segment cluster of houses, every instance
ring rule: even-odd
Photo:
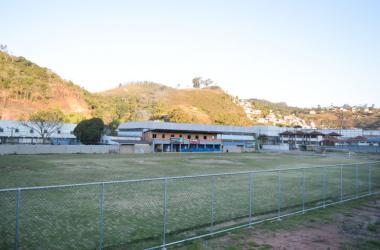
[[[150,121],[128,122],[120,124],[117,131],[117,136],[103,136],[100,144],[119,144],[121,153],[173,152],[252,152],[260,147],[264,148],[274,146],[285,145],[287,150],[297,149],[306,150],[322,146],[338,146],[345,145],[368,146],[380,147],[380,130],[346,129],[315,129],[291,128],[263,125],[246,127],[238,126],[208,125],[175,123]],[[19,121],[4,121],[0,122],[0,144],[38,144],[43,143],[40,135]],[[80,144],[73,132],[77,124],[64,124],[49,136],[49,144],[58,145]]]
[[[289,149],[303,149],[312,148],[323,146],[329,147],[350,146],[380,146],[380,130],[348,129],[319,129],[291,128],[271,126],[254,126],[258,128],[256,136],[260,142],[261,145],[276,145],[285,144],[289,146]]]

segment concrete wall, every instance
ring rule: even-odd
[[[244,151],[244,147],[240,146],[241,147],[237,146],[233,146],[225,145],[223,147],[223,152],[239,153],[243,152]]]
[[[125,154],[142,153],[150,153],[152,152],[152,148],[151,145],[147,144],[136,144],[132,145],[120,145],[120,154]]]
[[[380,153],[380,146],[358,146],[350,145],[346,145],[344,146],[337,146],[333,147],[333,146],[324,147],[326,150],[331,151],[349,151],[367,153]]]
[[[289,151],[289,144],[281,144],[277,145],[262,145],[262,150],[273,151]]]
[[[94,153],[101,154],[115,153],[119,153],[119,145],[29,145],[17,144],[13,145],[7,144],[3,144],[5,145],[0,145],[0,155],[13,154],[68,154],[83,153],[90,154]]]

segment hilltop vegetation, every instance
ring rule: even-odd
[[[84,99],[91,94],[85,90],[70,82],[62,79],[50,70],[39,66],[22,57],[16,57],[0,51],[0,115],[2,119],[18,119],[40,109],[52,107],[58,107],[67,114],[72,113],[85,115],[89,113],[88,106]]]
[[[248,125],[251,123],[246,116],[243,109],[234,103],[232,97],[228,95],[221,89],[217,87],[211,87],[200,89],[177,89],[158,84],[146,82],[141,83],[133,83],[100,93],[102,96],[113,97],[118,97],[126,101],[136,100],[136,115],[131,119],[138,118],[144,120],[151,118],[156,119],[163,118],[175,122],[184,122],[213,124]]]
[[[255,99],[244,100],[244,105],[237,99],[227,94],[219,87],[209,85],[213,82],[208,78],[202,85],[195,80],[201,80],[200,76],[193,79],[194,88],[182,89],[172,88],[161,84],[150,82],[137,82],[124,85],[99,93],[91,93],[69,81],[63,79],[49,69],[41,67],[22,57],[13,56],[0,50],[0,118],[14,120],[26,118],[35,111],[48,108],[60,109],[65,115],[65,122],[79,123],[81,120],[95,117],[103,119],[106,124],[111,124],[113,128],[120,122],[125,121],[161,119],[167,121],[212,124],[241,125],[264,124],[287,126],[293,126],[301,124],[313,124],[319,127],[358,127],[376,129],[380,129],[380,110],[373,107],[335,107],[310,109],[290,107],[284,103],[273,103],[265,100]]]
[[[180,90],[164,86],[160,84],[145,82],[130,84],[101,93],[93,94],[69,81],[63,79],[49,69],[41,67],[22,57],[16,57],[0,51],[0,113],[1,119],[18,119],[27,117],[34,111],[46,108],[60,108],[65,114],[65,121],[77,123],[85,118],[97,117],[101,118],[107,123],[117,120],[118,121],[161,119],[178,122],[205,123],[248,125],[249,121],[245,115],[243,109],[232,102],[232,98],[219,88],[195,89],[188,89]]]

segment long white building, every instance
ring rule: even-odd
[[[26,126],[25,127],[21,121],[4,120],[0,120],[0,143],[3,144],[7,143],[14,144],[37,144],[42,143],[42,139],[41,135],[32,129]],[[63,145],[72,144],[77,144],[76,138],[73,132],[77,124],[63,124],[62,127],[53,133],[51,135],[49,139],[51,144]]]

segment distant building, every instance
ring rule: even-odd
[[[248,152],[254,150],[255,142],[255,133],[251,127],[228,126],[216,125],[209,125],[191,124],[145,121],[143,122],[132,122],[122,123],[118,129],[118,139],[114,140],[121,144],[120,152],[136,152],[135,148],[142,147],[142,144],[149,145],[151,152]]]
[[[369,138],[380,137],[380,130],[347,129],[317,129],[299,128],[295,128],[272,126],[259,125],[257,126],[252,126],[259,140],[260,144],[265,145],[274,145],[287,144],[292,145],[288,148],[293,149],[300,148],[301,145],[330,146],[341,145],[378,145],[375,143],[370,144]]]
[[[39,144],[43,143],[42,138],[37,132],[30,128],[23,125],[21,121],[0,120],[0,144]],[[77,124],[63,124],[62,127],[52,134],[48,140],[50,144],[59,145],[77,144],[77,141],[73,131]]]

